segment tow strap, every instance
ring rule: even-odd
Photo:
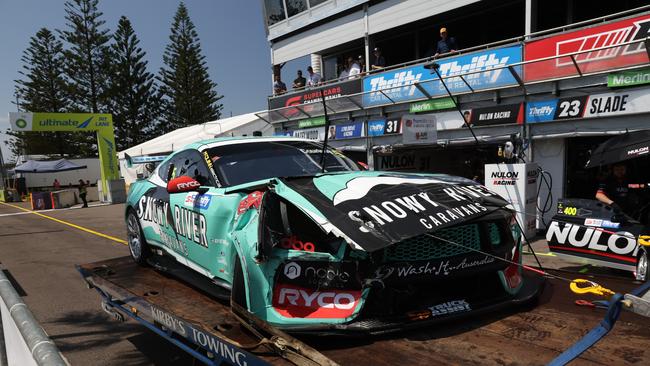
[[[623,305],[622,300],[624,296],[616,292],[609,301],[606,314],[603,320],[594,328],[581,339],[547,365],[551,366],[557,366],[566,365],[599,341],[611,330],[618,319]],[[640,296],[650,289],[650,281],[649,281],[630,292],[631,295]]]

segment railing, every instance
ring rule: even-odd
[[[466,91],[455,92],[454,96],[476,92],[467,81],[468,76],[484,73],[488,71],[492,72],[501,70],[509,72],[517,83],[510,85],[479,89],[481,92],[514,87],[520,87],[524,88],[528,85],[612,72],[641,67],[644,63],[603,70],[590,71],[581,69],[581,62],[576,57],[585,54],[595,53],[615,48],[624,47],[643,43],[647,54],[650,50],[650,37],[624,42],[617,44],[546,57],[494,67],[488,70],[480,70],[445,76],[440,79],[446,82],[453,81],[462,81],[467,87]],[[270,123],[290,121],[323,115],[323,109],[327,108],[330,113],[341,113],[363,108],[363,97],[370,94],[382,94],[389,102],[387,103],[369,106],[373,108],[398,103],[391,98],[391,91],[412,87],[422,93],[422,97],[409,99],[408,102],[430,99],[440,96],[433,96],[426,92],[425,85],[440,81],[437,77],[424,81],[371,91],[368,91],[327,100],[324,105],[320,102],[290,106],[255,114],[260,118]],[[525,67],[534,64],[552,61],[569,58],[576,71],[574,75],[547,78],[525,82],[517,70],[525,71]]]
[[[437,59],[443,59],[451,57],[470,53],[481,50],[484,50],[506,45],[519,43],[552,34],[558,32],[558,34],[565,31],[585,26],[603,22],[633,14],[641,13],[650,9],[650,5],[646,5],[640,7],[596,18],[567,25],[548,29],[489,43],[471,47],[444,54],[443,56],[438,58],[428,57],[413,60],[375,70],[365,71],[355,76],[362,78],[369,75],[388,71],[404,67],[411,66]],[[342,81],[344,81],[338,78],[333,78],[322,82],[317,86],[300,88],[277,95],[269,95],[267,99],[312,89],[316,89]]]
[[[15,290],[3,272],[0,269],[0,365],[19,366],[35,365],[40,366],[64,366],[68,365],[53,342],[46,334]]]

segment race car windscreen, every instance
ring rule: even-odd
[[[213,168],[222,185],[231,186],[276,177],[286,177],[311,176],[322,172],[321,159],[322,145],[316,142],[296,141],[276,141],[274,142],[259,142],[241,143],[214,147],[206,150],[212,162]],[[336,150],[328,149],[325,155],[325,172],[360,170],[355,163]]]

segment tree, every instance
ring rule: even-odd
[[[113,42],[111,46],[111,55],[113,64],[110,80],[111,109],[116,133],[116,143],[119,151],[146,141],[152,132],[152,128],[159,115],[160,107],[155,93],[154,76],[147,71],[147,63],[145,59],[145,52],[138,46],[140,42],[136,35],[131,22],[123,15],[119,20],[117,29],[113,37]]]
[[[185,4],[181,2],[173,19],[170,37],[170,42],[166,47],[163,57],[164,66],[160,70],[157,78],[160,82],[160,90],[164,104],[163,113],[164,121],[158,130],[163,133],[194,124],[219,119],[223,105],[217,102],[222,98],[215,90],[217,84],[210,80],[205,60],[201,50],[199,39],[194,25],[190,19]]]
[[[70,104],[66,91],[66,82],[63,74],[64,62],[62,44],[48,28],[41,28],[30,40],[28,48],[24,51],[21,60],[23,64],[21,74],[22,78],[16,81],[15,92],[19,109],[26,111],[39,112],[64,112]],[[61,132],[24,132],[6,131],[14,138],[9,141],[9,147],[14,155],[29,154],[68,154],[75,155],[76,149]]]
[[[106,22],[100,19],[103,14],[97,9],[98,0],[73,0],[65,2],[66,24],[68,29],[60,32],[63,39],[67,42],[69,47],[64,52],[66,60],[66,74],[70,81],[69,86],[70,95],[74,106],[78,111],[96,113],[106,112],[106,108],[108,96],[108,87],[107,83],[110,67],[109,48],[108,43],[110,38],[108,29],[101,29]]]
[[[104,113],[109,113],[108,106],[109,93],[108,88],[108,77],[110,73],[109,42],[110,38],[108,29],[102,29],[106,21],[100,20],[103,14],[98,9],[98,0],[70,0],[65,3],[65,17],[67,29],[59,32],[61,36],[67,43],[67,47],[64,51],[65,61],[65,72],[68,83],[67,88],[71,103],[69,112]],[[70,135],[81,155],[88,156],[95,155],[97,151],[95,134],[85,134],[77,133]]]

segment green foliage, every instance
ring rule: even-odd
[[[73,107],[80,112],[100,113],[107,112],[107,102],[109,95],[107,82],[110,70],[109,43],[110,38],[108,29],[102,29],[106,21],[99,19],[104,14],[97,9],[98,0],[72,0],[65,3],[66,23],[68,29],[59,32],[63,39],[67,42],[68,48],[63,51],[66,59],[65,70],[69,83],[69,91]]]
[[[173,20],[170,37],[170,42],[166,47],[163,57],[164,65],[161,69],[157,78],[160,83],[160,92],[162,97],[164,122],[157,128],[157,132],[162,134],[186,126],[219,119],[223,106],[217,102],[222,98],[215,90],[216,84],[209,77],[207,66],[201,50],[199,38],[185,6],[182,2],[178,8]]]
[[[122,16],[119,21],[111,46],[112,69],[109,86],[111,111],[116,132],[116,144],[119,151],[143,142],[152,137],[153,129],[153,124],[159,117],[160,104],[156,94],[156,88],[153,75],[147,71],[147,62],[145,58],[145,53],[139,46],[140,42],[136,35],[131,23],[126,17]]]
[[[63,72],[64,61],[62,44],[48,28],[41,28],[30,40],[28,48],[23,52],[22,61],[21,79],[15,81],[15,93],[18,98],[18,107],[22,110],[31,111],[64,112],[70,104],[66,91],[66,84]],[[66,135],[59,133],[17,132],[9,130],[6,133],[14,137],[8,141],[9,148],[14,155],[29,154],[76,154],[76,149],[69,142]]]

